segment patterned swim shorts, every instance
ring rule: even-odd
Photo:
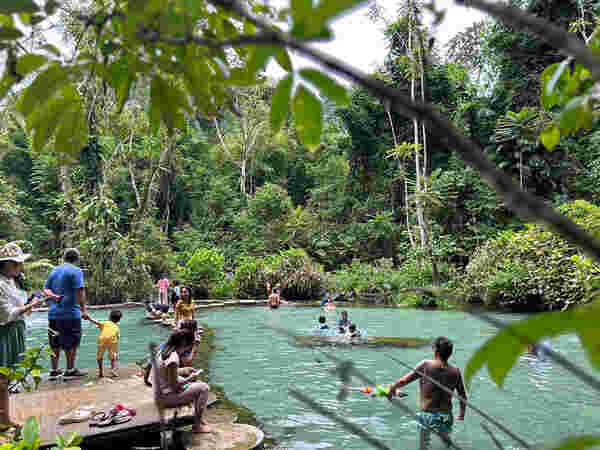
[[[430,430],[432,429],[442,433],[447,433],[451,432],[453,423],[453,417],[452,413],[440,412],[436,412],[422,411],[417,413],[417,420],[419,427],[426,430]]]

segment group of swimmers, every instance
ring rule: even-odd
[[[337,334],[353,340],[361,338],[361,332],[356,325],[349,320],[347,311],[342,311],[341,315],[341,319],[338,321],[337,328],[338,333]],[[331,335],[332,330],[327,323],[327,318],[322,314],[318,319],[318,326],[317,324],[316,334],[321,335]]]

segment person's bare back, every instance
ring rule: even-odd
[[[424,360],[417,366],[417,370],[422,372],[426,375],[452,391],[456,390],[461,397],[465,398],[464,386],[461,374],[459,369],[451,365],[438,360]],[[423,411],[430,411],[432,412],[441,411],[445,412],[452,411],[452,396],[425,377],[420,376],[420,409]]]

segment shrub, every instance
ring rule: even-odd
[[[263,297],[267,294],[266,287],[267,281],[273,286],[280,285],[284,297],[292,299],[313,299],[319,297],[324,288],[325,280],[321,267],[313,262],[303,250],[297,249],[289,249],[276,254],[260,258],[245,257],[241,259],[236,270],[234,280],[234,291],[236,296]]]
[[[195,251],[188,260],[185,266],[178,271],[177,277],[185,283],[193,286],[196,292],[201,291],[207,294],[211,292],[219,286],[224,287],[223,282],[225,278],[224,269],[224,257],[218,250],[214,249],[201,248]]]
[[[489,306],[505,308],[516,311],[556,310],[587,301],[588,296],[600,280],[598,266],[569,243],[540,225],[528,224],[523,232],[505,231],[486,243],[476,251],[466,270],[466,274],[458,288],[458,293],[467,301],[471,302],[480,300]],[[558,209],[596,237],[600,237],[600,208],[581,199],[562,206]]]

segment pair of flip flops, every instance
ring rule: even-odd
[[[125,408],[123,405],[119,404],[107,412],[95,412],[90,418],[90,427],[105,427],[122,424],[131,421],[136,414],[136,410],[132,408]]]

